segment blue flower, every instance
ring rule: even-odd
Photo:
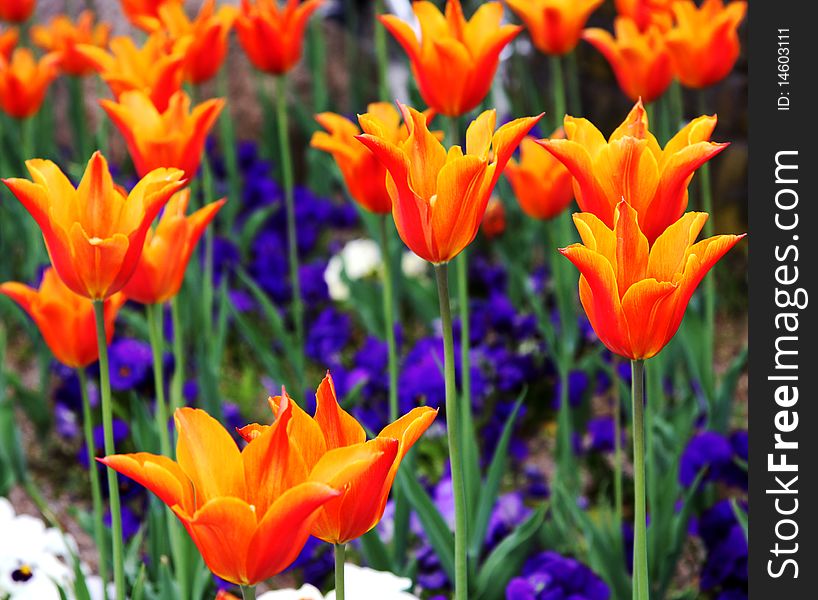
[[[699,534],[705,544],[707,553],[700,577],[700,587],[702,591],[720,590],[728,598],[734,597],[734,594],[747,593],[748,577],[747,565],[748,555],[748,547],[744,533],[736,517],[730,500],[726,499],[718,502],[701,516],[699,523]]]
[[[570,557],[563,556],[553,551],[546,551],[529,558],[523,566],[521,576],[513,579],[506,588],[506,600],[609,600],[610,590],[603,580],[584,564]]]
[[[109,350],[110,378],[111,388],[116,391],[127,391],[139,386],[145,381],[147,376],[152,370],[152,353],[149,344],[136,339],[120,338],[111,344]]]
[[[590,386],[590,381],[586,372],[581,370],[571,370],[568,375],[568,393],[569,405],[573,408],[577,408],[582,405],[583,400]],[[561,407],[562,387],[562,382],[557,380],[554,390],[554,396],[551,404],[556,411]]]
[[[352,321],[349,315],[338,311],[331,307],[326,307],[309,326],[305,342],[305,351],[307,356],[319,364],[329,364],[335,361],[338,355],[347,344],[351,336]]]
[[[721,478],[726,468],[731,465],[733,452],[729,442],[721,435],[715,432],[705,431],[694,436],[688,443],[680,459],[679,476],[679,482],[686,488],[692,486],[700,470],[705,469],[704,481],[709,481]]]
[[[589,448],[591,451],[603,453],[608,452],[613,452],[615,449],[615,422],[612,416],[601,416],[590,419],[587,426],[590,435]],[[620,446],[624,446],[625,440],[625,433],[624,428],[620,430]]]
[[[493,548],[518,526],[529,517],[532,511],[524,503],[522,494],[516,490],[499,496],[489,518],[485,542],[487,549]]]

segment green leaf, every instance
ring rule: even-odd
[[[140,568],[133,585],[131,596],[131,600],[143,600],[145,587],[146,575],[146,565],[143,563]]]
[[[527,555],[527,549],[543,522],[547,509],[547,503],[536,509],[521,525],[500,542],[487,558],[478,573],[475,586],[478,599],[490,600],[503,597],[503,591],[511,578],[518,572]]]
[[[386,546],[380,538],[376,528],[375,527],[360,538],[361,546],[361,550],[368,566],[376,570],[383,571],[395,572],[396,570],[390,559],[391,554]]]
[[[749,542],[748,532],[749,526],[748,517],[748,513],[740,506],[735,498],[732,498],[730,502],[734,513],[739,523],[742,528],[744,534],[745,540]]]
[[[441,564],[452,582],[454,580],[454,536],[447,524],[424,489],[414,477],[402,470],[398,470],[398,477],[402,490],[407,496],[422,523],[426,534]]]
[[[508,449],[514,424],[527,391],[525,388],[518,398],[511,413],[507,418],[487,472],[486,478],[481,490],[471,529],[469,553],[473,560],[478,559],[482,550],[491,513],[497,498],[500,485],[506,466],[508,455]]]

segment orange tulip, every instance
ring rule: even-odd
[[[649,103],[660,97],[672,82],[674,74],[663,34],[657,26],[651,26],[642,34],[634,21],[626,17],[617,17],[614,24],[616,39],[608,31],[598,28],[586,29],[583,33],[583,38],[599,50],[611,64],[620,87],[633,102],[641,98],[644,103]]]
[[[185,79],[194,84],[200,84],[214,77],[223,63],[228,51],[228,35],[238,14],[237,8],[223,4],[216,12],[214,0],[205,0],[196,18],[191,21],[187,16],[182,5],[175,3],[166,3],[160,6],[158,12],[158,19],[150,18],[145,20],[144,28],[149,31],[164,30],[175,45],[182,43],[185,49],[185,61],[184,65]]]
[[[635,22],[640,31],[645,31],[651,26],[657,26],[660,30],[664,32],[671,28],[673,24],[672,4],[677,0],[615,0],[615,5],[617,13],[621,16],[630,18]]]
[[[391,199],[386,188],[386,170],[373,153],[355,138],[362,132],[358,126],[345,117],[334,113],[327,112],[316,115],[316,121],[328,131],[316,131],[311,138],[311,146],[331,154],[339,167],[351,196],[367,210],[380,214],[390,213],[392,209]],[[401,115],[391,103],[380,102],[368,104],[367,113],[381,122],[384,128],[383,133],[389,140],[396,144],[405,140],[408,136],[408,130],[401,122]],[[431,114],[427,114],[427,121],[431,119]]]
[[[140,28],[146,29],[146,25],[159,18],[160,9],[164,6],[174,4],[181,5],[183,0],[121,0],[121,5],[124,13],[131,23]]]
[[[29,159],[26,164],[33,181],[15,178],[3,180],[41,228],[52,264],[65,284],[75,293],[93,300],[102,300],[121,290],[136,268],[148,229],[161,208],[175,192],[185,185],[182,171],[175,169],[157,169],[141,179],[127,196],[122,189],[114,185],[105,159],[99,152],[95,152],[77,189],[51,160]]]
[[[19,40],[19,34],[18,29],[12,27],[0,31],[0,61],[7,61],[10,59],[11,55]]]
[[[739,56],[740,48],[737,30],[746,13],[747,3],[743,1],[734,1],[725,6],[721,0],[705,0],[699,8],[690,0],[677,0],[672,7],[676,20],[676,26],[667,33],[667,45],[679,81],[685,86],[693,88],[701,88],[709,86],[721,80],[731,71]]]
[[[0,54],[0,105],[5,113],[14,118],[22,119],[32,116],[38,112],[44,100],[49,85],[58,75],[59,56],[55,54],[47,54],[38,61],[28,48],[16,48],[8,60]]]
[[[506,0],[509,7],[525,24],[535,47],[543,53],[551,55],[563,55],[572,51],[578,42],[586,22],[592,13],[602,4],[603,0]]]
[[[507,162],[521,140],[542,116],[518,119],[504,125],[494,132],[496,115],[494,110],[485,111],[470,124],[466,136],[466,154],[459,145],[451,147],[448,152],[428,128],[423,114],[407,106],[400,105],[410,136],[404,141],[396,143],[387,135],[388,129],[375,115],[361,115],[359,120],[365,135],[357,136],[376,156],[388,171],[387,187],[392,201],[392,212],[400,237],[413,252],[425,260],[437,264],[450,261],[472,242],[476,235],[492,191]]]
[[[304,33],[310,16],[320,7],[324,0],[308,0],[304,2],[297,0],[288,0],[285,7],[279,8],[276,0],[256,0],[252,3],[248,0],[242,0],[241,11],[235,24],[239,40],[250,60],[257,69],[276,75],[287,73],[301,58]]]
[[[159,167],[171,167],[183,170],[187,179],[193,179],[199,167],[207,135],[214,124],[225,104],[224,99],[210,99],[198,105],[191,110],[189,97],[181,90],[171,96],[166,110],[160,112],[145,93],[140,91],[122,92],[118,103],[103,99],[100,104],[124,136],[138,174],[142,176]]]
[[[36,0],[0,0],[0,20],[17,23],[22,23],[29,19],[35,8]]]
[[[500,236],[506,231],[506,218],[505,207],[502,201],[496,197],[492,197],[489,201],[481,223],[481,229],[485,237],[490,240]]]
[[[361,456],[374,447],[384,455],[371,463],[368,469],[361,470],[343,489],[341,495],[327,503],[321,510],[312,528],[312,535],[329,543],[344,544],[363,535],[380,521],[397,471],[404,456],[435,419],[438,411],[429,407],[416,408],[382,430],[376,438],[367,442],[365,430],[356,420],[339,406],[332,378],[328,373],[317,389],[315,417],[311,417],[291,401],[287,395],[270,398],[269,402],[276,421],[272,426],[252,424],[238,430],[249,442],[262,435],[280,419],[282,407],[292,407],[292,419],[289,426],[289,433],[305,461],[313,479],[328,480],[334,474],[329,469],[338,461],[331,461],[326,458],[344,449],[350,452],[356,447]]]
[[[102,78],[109,86],[114,96],[118,97],[125,92],[135,90],[141,91],[150,97],[157,110],[163,112],[167,109],[170,99],[182,86],[186,47],[177,44],[171,52],[167,52],[168,40],[164,33],[157,32],[150,35],[142,48],[137,48],[130,38],[122,36],[113,38],[110,44],[110,53],[94,46],[83,44],[77,46],[77,51],[87,59],[100,73]]]
[[[67,15],[58,15],[51,20],[48,26],[36,25],[31,28],[31,38],[34,43],[45,50],[51,52],[56,52],[60,57],[60,68],[70,75],[81,76],[87,75],[94,70],[94,65],[90,64],[86,57],[76,52],[76,46],[81,43],[103,48],[107,46],[110,33],[110,25],[106,23],[100,23],[94,24],[95,17],[93,11],[85,10],[80,15],[75,25]]]
[[[156,228],[147,233],[142,254],[136,269],[123,290],[129,299],[145,304],[153,304],[165,302],[177,294],[183,282],[185,271],[193,251],[205,229],[225,202],[225,199],[214,202],[198,210],[189,216],[185,216],[190,194],[190,190],[182,190],[173,196],[166,206]]]
[[[567,167],[574,178],[575,197],[582,211],[593,213],[609,227],[613,227],[615,207],[623,197],[639,214],[641,229],[652,243],[671,224],[680,218],[686,208],[688,199],[687,187],[696,169],[724,149],[728,145],[708,142],[717,121],[716,116],[700,116],[681,129],[662,149],[648,127],[647,115],[641,102],[636,103],[626,119],[613,133],[607,142],[594,125],[587,120],[566,116],[564,126],[568,140],[540,140],[539,142]]]
[[[28,313],[40,330],[49,348],[58,361],[71,368],[83,368],[95,362],[98,358],[95,317],[92,303],[86,298],[79,296],[66,287],[53,268],[49,267],[44,272],[38,290],[17,282],[7,282],[0,285],[0,293],[5,294],[16,302]],[[119,310],[126,300],[123,294],[117,293],[106,300],[104,305],[105,327],[109,343],[114,333],[114,321]]]
[[[180,408],[174,414],[178,438],[175,462],[169,458],[146,453],[106,456],[101,462],[148,488],[170,507],[183,524],[212,572],[225,580],[242,585],[254,585],[286,569],[296,558],[306,542],[321,507],[338,496],[348,481],[381,457],[381,452],[362,453],[359,445],[326,454],[314,467],[328,479],[313,478],[295,438],[293,404],[285,400],[281,405],[276,422],[240,451],[229,433],[214,419],[200,409]]]
[[[675,334],[682,320],[689,300],[699,283],[713,265],[745,235],[718,235],[693,244],[708,217],[708,213],[690,212],[668,227],[651,246],[639,227],[637,212],[624,200],[617,205],[613,230],[591,213],[576,213],[573,217],[583,243],[559,249],[581,272],[579,287],[581,301],[590,322],[601,341],[612,352],[632,360],[648,359],[658,353]]]
[[[499,55],[505,47],[522,29],[518,26],[501,24],[503,9],[499,2],[488,2],[481,5],[469,21],[465,20],[460,0],[447,0],[445,16],[431,1],[413,2],[412,8],[421,26],[421,37],[419,41],[410,25],[393,15],[379,15],[378,19],[396,39],[408,54],[415,79],[426,104],[434,110],[447,116],[459,116],[477,107],[489,93],[499,62]]]
[[[537,143],[533,137],[526,136],[520,144],[520,163],[511,158],[505,170],[505,174],[523,211],[532,218],[546,220],[556,217],[569,205],[574,196],[572,184],[573,179],[567,168],[550,153]],[[564,135],[561,129],[552,134],[552,139],[562,139]]]

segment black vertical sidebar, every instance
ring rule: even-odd
[[[749,587],[751,600],[818,598],[818,385],[818,325],[815,318],[818,307],[818,232],[815,228],[818,211],[818,81],[815,26],[810,19],[813,3],[794,0],[755,1],[749,5],[749,188],[750,308],[749,361],[750,502]]]

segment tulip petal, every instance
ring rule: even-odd
[[[190,480],[177,463],[167,457],[141,452],[139,453],[108,456],[98,460],[103,464],[123,475],[132,479],[152,492],[168,506],[188,515],[193,515],[196,509],[194,493]]]
[[[679,273],[683,272],[689,251],[702,229],[709,216],[707,213],[695,212],[689,212],[666,229],[654,242],[651,249],[646,276],[661,281],[673,281]]]
[[[366,433],[358,421],[341,408],[337,401],[334,384],[331,376],[328,372],[317,389],[316,396],[316,412],[314,418],[325,438],[327,450],[361,443],[366,440]]]
[[[338,495],[338,491],[324,484],[316,482],[305,482],[294,487],[283,493],[268,510],[259,524],[256,533],[249,538],[249,547],[253,549],[247,559],[247,573],[249,581],[256,582],[266,579],[282,571],[292,563],[301,551],[309,536],[310,529],[321,506]]]
[[[659,282],[654,279],[645,279],[635,283],[628,288],[622,299],[622,307],[624,318],[627,324],[631,358],[638,359],[647,359],[659,352],[669,339],[662,334],[668,319],[672,314],[666,308],[672,307],[671,296],[678,286],[669,282]]]
[[[649,247],[648,240],[640,230],[637,218],[637,211],[630,205],[622,200],[617,207],[615,228],[616,240],[616,264],[617,286],[623,295],[633,284],[645,278],[649,255]]]
[[[202,410],[185,407],[177,410],[174,414],[178,438],[176,450],[177,461],[182,470],[191,481],[196,493],[197,503],[204,504],[210,500],[221,496],[246,497],[245,477],[241,454],[234,440],[219,422]]]

